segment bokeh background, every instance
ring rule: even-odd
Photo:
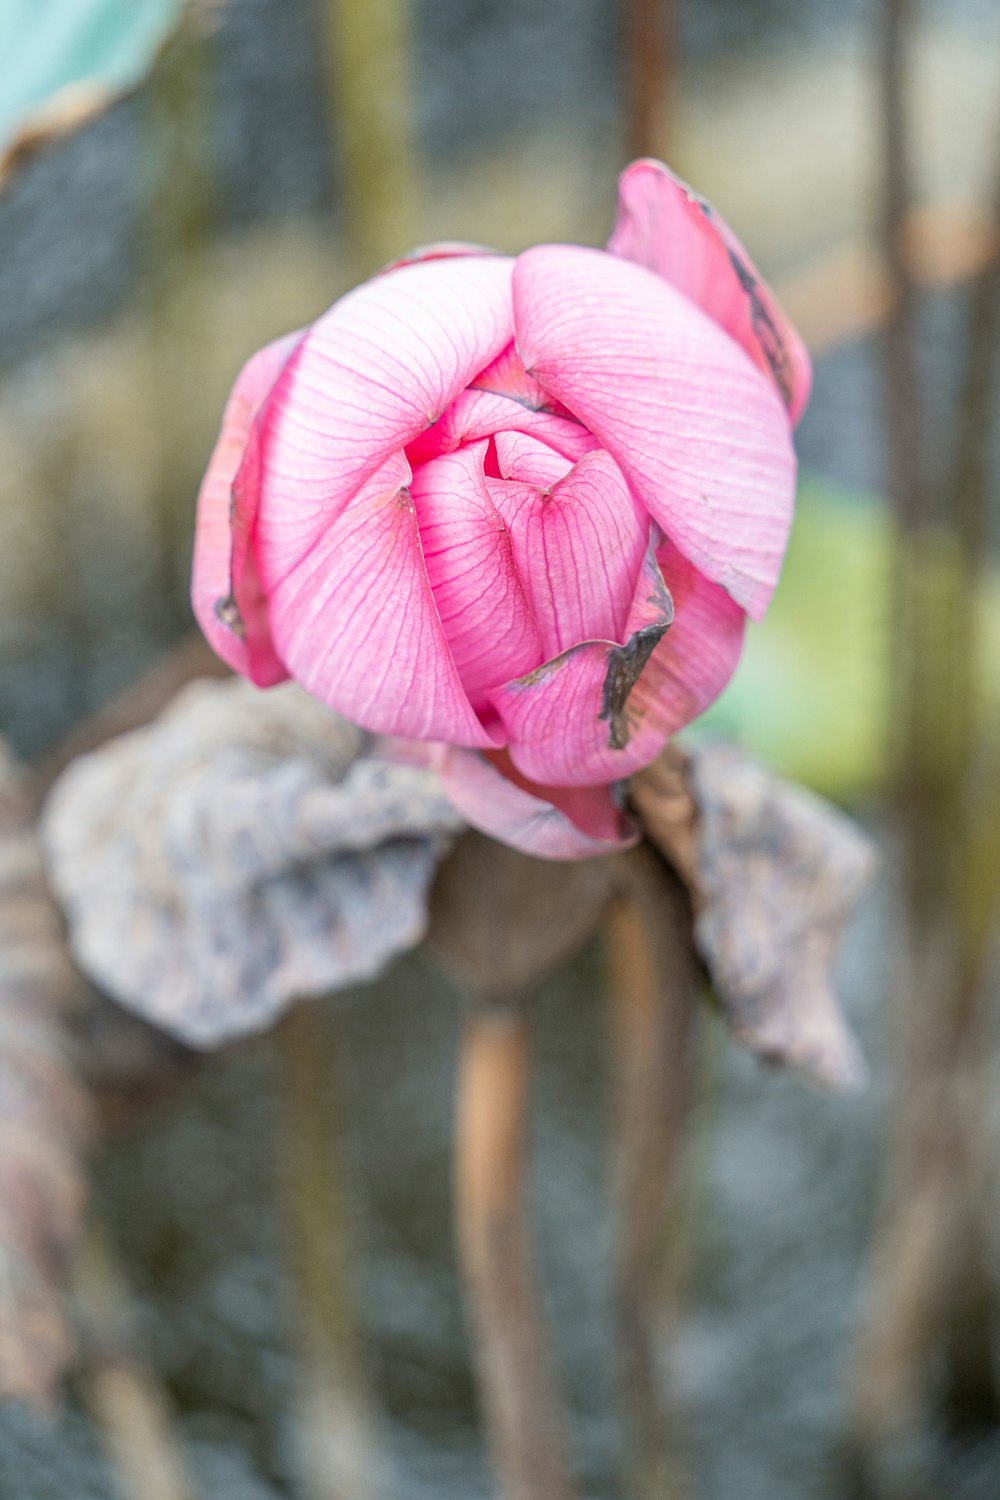
[[[684,1493],[710,1500],[807,1500],[864,1494],[856,1452],[872,1235],[909,1179],[891,1140],[913,1102],[906,1041],[922,1027],[898,954],[922,908],[906,860],[915,847],[944,874],[965,857],[938,849],[998,768],[989,727],[1000,696],[995,419],[1000,397],[988,354],[973,362],[970,329],[988,321],[997,252],[1000,20],[994,0],[935,0],[918,7],[874,0],[662,0],[658,53],[629,44],[643,5],[612,0],[203,0],[174,23],[165,3],[133,48],[152,70],[92,121],[9,162],[0,195],[0,730],[26,758],[40,760],[192,629],[186,593],[196,490],[235,371],[261,343],[316,316],[342,291],[414,243],[465,238],[513,251],[544,239],[602,244],[613,213],[615,178],[637,141],[658,153],[718,206],[785,300],[816,355],[814,400],[800,428],[801,506],[782,591],[707,730],[739,737],[770,764],[852,808],[884,841],[886,875],[850,933],[842,992],[865,1043],[874,1081],[864,1097],[832,1101],[760,1068],[706,1028],[670,1296],[683,1311],[665,1348],[689,1446]],[[214,1058],[195,1085],[99,1154],[97,1196],[138,1300],[143,1349],[168,1390],[198,1495],[255,1500],[299,1493],[293,1430],[296,1378],[275,1119],[281,1086],[267,1039]],[[464,1500],[489,1493],[449,1233],[449,1106],[460,1001],[422,959],[336,1003],[336,1068],[362,1312],[392,1494],[403,1500]],[[588,1500],[618,1496],[622,1437],[614,1400],[603,1207],[610,1098],[603,1064],[602,954],[596,945],[539,997],[535,1201],[542,1264]],[[970,1387],[949,1380],[943,1335],[926,1355],[928,1398],[902,1436],[900,1472],[871,1493],[991,1500],[1000,1492],[995,1340]],[[931,774],[908,792],[899,745],[934,721],[929,688],[911,689],[900,645],[908,567],[939,639],[951,631],[950,599],[975,595],[975,676],[966,700],[976,751],[934,750]],[[15,1406],[0,1411],[0,1494],[10,1500],[109,1500],[118,1490],[79,1390],[51,1423]],[[8,136],[34,69],[102,53],[90,0],[9,0],[0,21],[0,127]],[[900,391],[900,340],[914,352],[910,443],[933,501],[911,527],[887,407],[887,378]],[[903,40],[907,202],[893,220],[893,158],[886,153],[897,23]],[[954,511],[964,457],[979,464],[974,565],[928,582],[926,557],[970,556]],[[992,1327],[997,1227],[982,1169],[983,1286]],[[991,1147],[996,1115],[982,1089],[970,1133]],[[989,1005],[977,1010],[976,1056],[989,1060]],[[975,390],[982,453],[960,435]],[[978,803],[988,833],[996,796]]]

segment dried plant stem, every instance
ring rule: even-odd
[[[534,1277],[526,1214],[526,1147],[530,1054],[528,1023],[523,1011],[512,1005],[482,1004],[465,1024],[457,1083],[455,1185],[458,1248],[477,1360],[483,1412],[500,1491],[505,1500],[570,1500],[573,1494],[564,1435],[564,1422]]]
[[[416,159],[412,76],[413,42],[409,0],[326,0],[326,24],[330,54],[330,111],[342,156],[350,235],[367,274],[374,267],[403,253],[412,243],[417,164]]]
[[[65,1274],[78,1242],[86,1193],[86,1154],[92,1142],[95,1120],[90,1098],[72,1063],[65,1022],[73,1003],[77,982],[65,945],[61,920],[48,888],[32,819],[33,789],[26,773],[0,738],[0,1399],[18,1399],[50,1409],[76,1350],[64,1297]]]
[[[676,44],[676,0],[625,0],[627,101],[627,148],[629,157],[652,155],[669,157],[668,142]]]
[[[73,1272],[73,1292],[81,1326],[84,1357],[79,1378],[84,1401],[96,1421],[124,1500],[193,1500],[196,1492],[172,1429],[170,1403],[161,1382],[137,1354],[129,1292],[111,1247],[100,1227],[92,1222],[76,1259]]]
[[[628,857],[629,885],[609,914],[607,929],[611,1014],[617,1074],[617,1122],[614,1165],[618,1236],[614,1268],[614,1301],[619,1369],[623,1387],[629,1494],[637,1500],[673,1500],[685,1491],[683,1445],[676,1411],[671,1406],[656,1348],[668,1307],[665,1229],[667,1206],[674,1201],[682,1124],[689,1095],[698,966],[691,943],[690,905],[680,883],[647,846]]]
[[[867,1317],[860,1336],[853,1392],[856,1436],[876,1471],[880,1447],[913,1436],[925,1418],[935,1357],[947,1352],[957,1331],[954,1320],[964,1302],[978,1310],[965,1331],[977,1326],[979,1334],[966,1345],[964,1357],[989,1334],[989,1307],[980,1300],[988,1281],[978,1260],[983,1248],[982,1218],[986,1170],[977,1142],[981,1133],[980,1098],[975,1083],[977,1062],[970,1047],[968,1055],[913,1064],[907,1072],[887,1156],[890,1187],[882,1207],[870,1265]]]
[[[883,1170],[883,1200],[870,1256],[868,1293],[852,1379],[853,1427],[866,1484],[876,1492],[880,1450],[919,1429],[927,1394],[927,1365],[939,1327],[940,1305],[933,1292],[941,1265],[940,1176],[935,1170],[934,1128],[922,1119],[940,1053],[940,1021],[951,976],[950,932],[936,895],[953,853],[941,820],[935,760],[939,739],[934,716],[938,653],[928,532],[930,493],[925,466],[924,396],[917,357],[916,294],[905,231],[913,193],[906,100],[913,0],[881,0],[879,48],[883,137],[883,246],[892,298],[883,336],[884,407],[889,489],[896,525],[891,692],[895,694],[892,789],[902,865],[902,925],[905,947],[894,983],[900,1073],[890,1111]],[[938,1071],[937,1103],[947,1094],[947,1083]]]
[[[147,451],[157,477],[155,509],[160,586],[154,597],[163,614],[161,630],[166,639],[174,638],[189,623],[188,568],[190,549],[190,477],[178,472],[177,455],[169,435],[172,426],[176,432],[178,392],[181,388],[177,316],[189,317],[192,310],[178,295],[178,288],[189,285],[203,260],[218,216],[218,193],[207,144],[212,138],[211,108],[215,54],[206,18],[189,6],[175,35],[165,49],[142,97],[146,108],[149,156],[157,165],[153,190],[142,222],[143,284],[148,322],[145,344],[148,411]]]
[[[374,1422],[356,1326],[354,1288],[349,1250],[349,1198],[337,1152],[337,1134],[330,1074],[332,1056],[331,1041],[322,1010],[315,1002],[295,1007],[280,1025],[281,1067],[279,1153],[279,1182],[285,1197],[289,1249],[295,1282],[300,1370],[300,1408],[305,1500],[371,1500],[376,1493],[374,1473]]]
[[[893,494],[897,511],[899,594],[893,676],[899,692],[896,795],[903,869],[905,951],[897,975],[899,1075],[890,1114],[881,1209],[871,1258],[867,1312],[854,1371],[854,1422],[863,1461],[875,1475],[881,1449],[920,1430],[933,1395],[944,1396],[958,1420],[998,1419],[1000,1397],[990,1344],[997,1315],[996,1292],[988,1270],[991,1167],[985,1153],[990,1134],[984,1110],[988,971],[1000,890],[996,746],[982,740],[979,623],[992,452],[1000,318],[1000,253],[984,265],[970,298],[968,334],[951,473],[940,499],[931,491],[922,448],[922,394],[917,374],[914,289],[904,240],[909,174],[904,106],[909,0],[883,0],[882,64],[886,175],[886,249],[897,295],[886,338],[887,428]],[[994,223],[1000,228],[1000,181]]]

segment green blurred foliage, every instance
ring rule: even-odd
[[[883,790],[887,781],[892,703],[890,657],[894,585],[893,570],[894,528],[887,502],[876,496],[855,494],[814,476],[804,476],[800,488],[795,524],[779,588],[765,621],[749,627],[743,660],[728,690],[699,722],[700,732],[737,739],[776,769],[842,803],[855,803]],[[1000,573],[995,569],[981,593],[981,637],[987,645],[978,668],[982,723],[1000,721],[1000,639]],[[952,575],[953,539],[943,531],[928,539],[943,588]]]
[[[884,783],[888,744],[888,671],[892,598],[891,556],[892,525],[887,505],[876,497],[857,496],[810,476],[803,478],[791,542],[775,600],[764,622],[749,626],[745,653],[732,684],[699,724],[704,731],[736,738],[780,771],[843,802],[857,801]]]

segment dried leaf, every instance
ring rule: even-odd
[[[666,855],[690,889],[695,916],[695,941],[711,977],[722,1013],[737,1040],[765,1058],[799,1067],[817,1082],[833,1088],[855,1088],[865,1079],[865,1065],[837,1002],[833,980],[835,954],[845,926],[872,874],[875,863],[870,843],[844,815],[806,790],[777,779],[738,750],[727,746],[700,746],[683,752],[673,746],[632,783],[632,800],[650,840]]]
[[[465,834],[442,865],[433,889],[429,945],[459,980],[484,999],[509,999],[522,994],[583,945],[625,880],[618,855],[563,863],[533,858],[471,830]]]
[[[61,1281],[80,1232],[85,1185],[82,1161],[92,1125],[88,1100],[67,1059],[61,1016],[77,984],[61,933],[60,919],[46,887],[40,852],[32,829],[31,798],[26,779],[0,741],[0,1395],[48,1405],[74,1352]]]
[[[42,816],[43,841],[54,887],[68,917],[71,947],[85,973],[122,1003],[190,1045],[205,1048],[270,1025],[296,998],[316,996],[375,975],[395,955],[419,942],[427,922],[427,890],[449,838],[463,826],[430,772],[377,759],[365,735],[290,684],[263,694],[241,680],[188,685],[158,720],[75,762],[56,782]]]

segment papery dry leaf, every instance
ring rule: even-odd
[[[236,679],[190,684],[154,724],[125,736],[74,763],[56,782],[42,816],[43,841],[53,884],[67,916],[72,950],[86,973],[122,1003],[191,1046],[206,1048],[270,1025],[295,999],[322,994],[374,975],[396,954],[418,943],[426,926],[426,892],[448,839],[463,826],[430,772],[373,758],[367,736],[290,684],[264,693]]]
[[[508,999],[521,995],[577,950],[595,928],[624,880],[618,856],[563,863],[536,859],[470,830],[464,835],[441,866],[432,892],[429,945],[457,978],[484,999]]]
[[[62,936],[60,919],[48,892],[31,818],[31,798],[26,778],[0,741],[0,1396],[49,1405],[74,1352],[61,1281],[80,1232],[85,1186],[82,1158],[90,1137],[91,1117],[88,1098],[69,1064],[61,1018],[77,983]]]
[[[831,1088],[856,1088],[865,1078],[864,1062],[837,1002],[833,980],[836,951],[845,926],[875,869],[870,843],[851,821],[817,796],[777,778],[736,749],[728,746],[699,746],[684,752],[673,746],[632,782],[632,802],[651,841],[663,852],[690,888],[695,918],[695,942],[710,974],[722,1013],[737,1040],[765,1058],[798,1067],[816,1081]]]

